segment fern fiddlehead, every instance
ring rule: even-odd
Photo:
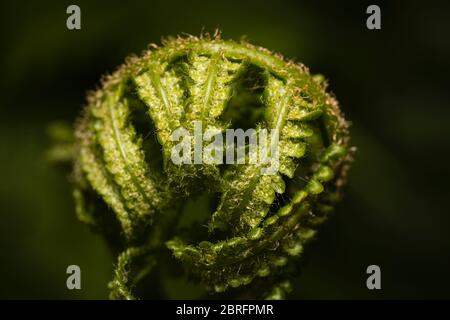
[[[114,278],[110,285],[112,298],[132,299],[134,286],[157,264],[161,255],[171,253],[173,263],[181,264],[186,274],[202,283],[212,292],[220,293],[240,287],[240,296],[281,299],[290,291],[289,275],[296,270],[296,257],[301,256],[305,244],[313,238],[319,225],[324,221],[338,199],[351,161],[348,127],[334,98],[326,93],[326,83],[318,76],[312,76],[304,66],[286,61],[280,56],[255,46],[207,37],[187,37],[169,40],[161,47],[146,51],[141,58],[134,57],[104,80],[101,88],[89,94],[87,106],[77,124],[74,173],[74,195],[78,217],[103,233],[118,257]],[[266,128],[278,131],[279,155],[278,171],[271,175],[261,174],[261,164],[226,164],[202,163],[175,165],[170,157],[175,142],[171,138],[173,131],[181,127],[193,130],[197,121],[223,134],[230,128]],[[204,231],[199,232],[197,228],[176,228],[177,222],[187,201],[205,192],[213,195],[213,209]]]

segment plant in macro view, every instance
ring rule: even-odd
[[[352,157],[347,124],[334,97],[326,92],[326,83],[322,76],[311,75],[306,67],[248,43],[225,41],[217,37],[203,36],[199,38],[189,36],[167,40],[162,47],[153,46],[139,57],[131,57],[113,74],[104,78],[100,88],[88,94],[87,105],[76,123],[75,142],[72,153],[73,164],[72,183],[78,218],[103,235],[117,259],[113,278],[109,285],[111,299],[145,298],[158,291],[157,277],[183,273],[187,279],[202,286],[214,297],[284,299],[292,288],[290,280],[298,272],[300,259],[308,242],[315,237],[318,228],[326,219],[340,197]],[[219,163],[208,161],[177,164],[172,161],[173,150],[179,142],[173,139],[173,132],[181,127],[191,131],[199,120],[203,129],[212,128],[220,135],[225,135],[226,129],[269,129],[277,133],[277,139],[267,140],[269,153],[277,143],[277,170],[271,174],[264,174],[260,163]],[[203,140],[200,147],[206,148],[209,142]],[[184,149],[184,156],[191,156],[190,150]],[[189,148],[199,147],[192,143]]]

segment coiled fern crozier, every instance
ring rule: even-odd
[[[101,88],[89,94],[87,105],[76,126],[73,179],[77,215],[80,220],[92,226],[104,235],[117,257],[116,268],[110,286],[112,299],[133,299],[142,286],[148,286],[147,291],[155,290],[156,284],[148,280],[151,274],[165,269],[178,268],[190,279],[201,284],[212,294],[225,297],[283,299],[291,289],[290,279],[298,268],[298,257],[302,255],[305,244],[313,238],[319,225],[324,222],[340,195],[351,159],[348,128],[335,99],[326,92],[326,84],[321,76],[312,76],[303,65],[285,61],[282,57],[260,47],[204,36],[199,38],[189,36],[166,41],[162,47],[155,46],[140,57],[132,57],[112,75],[104,78]],[[279,170],[270,176],[261,173],[261,164],[248,163],[244,164],[175,164],[171,159],[171,151],[175,144],[170,135],[178,128],[193,129],[196,121],[221,133],[230,128],[265,128],[279,131]],[[195,205],[203,196],[208,206]],[[189,223],[189,215],[203,217]],[[195,203],[192,210],[185,210],[189,203]]]

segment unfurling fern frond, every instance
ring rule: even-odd
[[[146,275],[158,271],[158,264],[170,263],[180,265],[187,275],[203,284],[211,293],[236,292],[239,296],[276,299],[284,298],[291,289],[289,278],[294,274],[306,243],[312,239],[340,196],[352,156],[347,125],[334,98],[326,92],[326,84],[317,76],[312,76],[303,65],[289,62],[265,49],[248,44],[206,37],[188,37],[170,40],[161,47],[146,52],[139,58],[132,58],[116,72],[104,80],[101,88],[89,94],[87,106],[77,124],[73,181],[77,213],[80,219],[103,233],[118,259],[114,280],[110,284],[112,298],[133,298],[135,288]],[[259,133],[266,129],[276,133],[275,138],[268,138],[266,147],[269,153],[277,149],[277,162],[273,174],[264,174],[265,163],[221,163],[194,161],[190,164],[175,164],[171,159],[171,153],[176,143],[172,138],[174,131],[181,127],[192,132],[200,121],[202,135],[208,127],[224,137],[228,129],[253,128]],[[178,222],[184,218],[186,204],[204,194],[210,195],[211,211],[199,215],[208,217],[201,228],[193,225],[180,227]],[[206,142],[200,141],[200,148],[206,148]]]

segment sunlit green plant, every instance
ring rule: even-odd
[[[76,125],[73,179],[77,215],[80,220],[90,225],[104,235],[117,257],[114,279],[110,283],[111,299],[131,299],[135,297],[134,290],[142,286],[153,286],[144,280],[160,264],[167,264],[167,268],[181,268],[187,277],[202,284],[212,294],[230,294],[235,297],[282,299],[291,289],[290,279],[298,269],[298,257],[302,256],[304,245],[315,236],[317,228],[325,220],[340,196],[351,160],[348,127],[333,96],[326,93],[326,84],[322,76],[312,76],[303,65],[284,60],[281,56],[247,43],[224,41],[217,37],[185,37],[166,41],[162,47],[154,47],[139,57],[132,57],[114,73],[103,80],[101,88],[89,94],[87,105]],[[266,128],[279,130],[280,162],[279,171],[274,175],[262,175],[259,164],[216,164],[176,165],[169,159],[174,143],[170,138],[173,131],[180,127],[191,128],[197,119],[223,133],[228,128]],[[189,223],[179,223],[189,219],[186,204],[202,198],[212,210],[193,213],[205,221],[193,220]]]

